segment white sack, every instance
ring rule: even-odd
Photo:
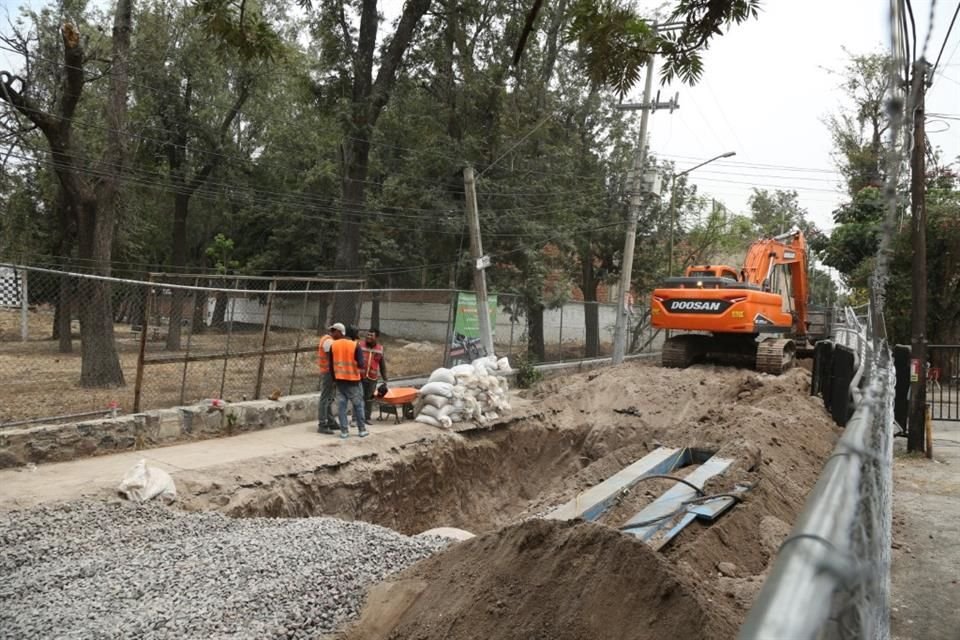
[[[428,383],[441,382],[452,385],[456,383],[456,380],[454,375],[450,369],[442,368],[438,368],[431,374],[428,380]]]
[[[419,415],[426,415],[435,418],[439,418],[441,414],[439,408],[435,406],[430,404],[425,404],[422,408]]]
[[[452,374],[456,377],[461,377],[465,375],[474,375],[474,369],[473,365],[469,364],[462,364],[454,366],[450,370]]]
[[[430,426],[436,427],[440,427],[441,423],[435,418],[425,414],[419,414],[415,419],[415,421],[421,423],[426,424]]]
[[[448,405],[451,401],[445,397],[437,395],[428,395],[423,397],[423,404],[421,408],[428,406],[436,407],[438,410]]]
[[[449,399],[453,394],[453,385],[445,382],[430,382],[419,390],[421,396],[438,395]]]
[[[164,470],[153,467],[147,467],[145,459],[141,459],[136,465],[127,472],[118,487],[118,491],[129,500],[141,503],[148,501],[158,496],[164,501],[169,503],[176,499],[176,489],[172,477]]]

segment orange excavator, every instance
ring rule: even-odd
[[[762,372],[779,375],[792,366],[797,355],[809,355],[813,349],[812,341],[822,336],[812,336],[808,305],[809,291],[806,241],[802,232],[796,229],[779,236],[758,240],[749,247],[743,268],[739,270],[725,265],[688,266],[683,277],[669,277],[652,294],[652,323],[655,328],[682,332],[667,339],[662,350],[662,366],[681,368],[709,358],[729,363],[751,366]]]

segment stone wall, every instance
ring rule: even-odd
[[[240,402],[218,408],[202,405],[175,408],[60,425],[42,425],[0,430],[0,469],[34,463],[60,462],[99,455],[153,448],[178,443],[219,437],[302,422],[315,421],[317,416],[318,394],[283,397],[277,401],[265,400]]]

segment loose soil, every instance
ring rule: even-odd
[[[778,377],[722,367],[700,366],[681,371],[632,363],[550,380],[524,395],[514,416],[487,429],[441,434],[439,438],[378,451],[350,462],[309,468],[237,469],[212,478],[178,482],[187,509],[216,509],[235,517],[327,515],[369,521],[412,535],[436,527],[456,527],[480,534],[373,591],[365,618],[377,623],[348,633],[349,638],[617,638],[729,638],[745,616],[774,556],[832,450],[839,432],[817,399],[809,397],[809,373],[799,367]],[[666,480],[639,484],[597,524],[568,525],[530,520],[569,500],[660,446],[706,448],[734,460],[733,467],[707,485],[707,493],[727,492],[740,482],[752,486],[743,502],[711,524],[694,522],[658,554],[614,529],[672,485]]]
[[[581,523],[533,520],[459,544],[422,562],[385,587],[373,588],[368,597],[369,605],[358,623],[342,637],[346,640],[405,639],[472,640],[476,638],[522,638],[526,640],[555,640],[660,638],[726,640],[735,636],[735,625],[708,601],[708,596],[695,592],[666,560],[643,543],[604,526]],[[393,625],[384,633],[385,617]]]

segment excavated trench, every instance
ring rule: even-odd
[[[215,509],[232,517],[288,517],[329,516],[374,523],[411,535],[439,527],[455,527],[483,535],[451,547],[384,586],[402,600],[373,597],[369,617],[374,629],[395,629],[394,637],[458,640],[484,635],[495,638],[505,625],[531,637],[579,638],[594,637],[626,638],[642,627],[651,638],[732,638],[835,443],[838,431],[818,400],[809,396],[810,373],[797,368],[777,377],[704,365],[681,370],[626,365],[546,382],[523,399],[527,409],[489,428],[455,433],[432,431],[417,441],[414,430],[393,440],[384,425],[382,445],[339,449],[257,469],[233,469],[213,479],[197,480],[190,509]],[[672,481],[654,480],[637,485],[600,519],[600,526],[533,519],[599,483],[661,446],[707,450],[734,461],[728,470],[707,483],[706,493],[722,493],[741,483],[752,487],[743,501],[711,523],[693,522],[659,552],[615,529],[672,486]],[[382,637],[368,630],[363,620],[351,638]],[[590,617],[582,611],[599,611],[613,602],[625,605]],[[596,598],[582,602],[586,582]],[[632,623],[621,621],[624,610],[634,611]],[[673,473],[684,477],[696,468],[692,466]]]
[[[767,513],[790,523],[833,446],[835,431],[824,409],[808,396],[809,373],[795,370],[779,378],[708,366],[680,371],[633,366],[626,377],[615,369],[570,377],[546,384],[525,400],[528,409],[491,427],[455,433],[433,432],[428,436],[338,462],[291,469],[266,469],[235,485],[208,489],[189,509],[214,509],[233,517],[293,517],[328,516],[379,524],[410,535],[438,527],[457,527],[476,533],[494,530],[550,510],[609,477],[659,446],[705,448],[736,460],[732,468],[716,481],[715,490],[730,490],[735,482],[759,483],[761,488],[750,493],[758,519]],[[672,485],[668,481],[641,483],[600,521],[616,527]],[[677,471],[681,477],[693,469]]]
[[[650,438],[645,429],[600,429],[587,422],[570,427],[559,426],[553,415],[542,415],[503,423],[488,429],[445,435],[306,473],[275,477],[271,482],[237,490],[219,510],[232,517],[303,517],[320,515],[367,521],[408,534],[416,534],[435,527],[457,527],[477,533],[498,528],[524,517],[540,513],[598,482],[648,452]]]

